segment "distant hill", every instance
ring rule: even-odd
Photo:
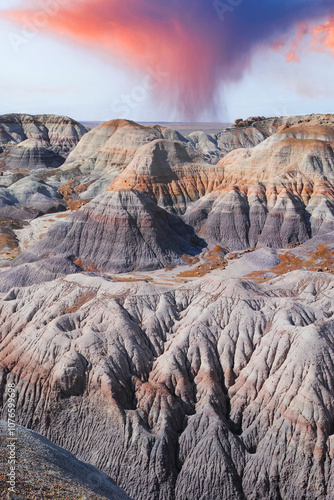
[[[227,127],[233,124],[226,122],[202,122],[204,123],[198,122],[137,122],[142,125],[147,126],[161,125],[163,127],[170,128],[178,131],[187,136],[191,133],[197,131],[201,131],[205,132],[209,134],[215,134],[220,132]],[[96,127],[104,123],[100,121],[82,121],[82,125],[91,129]]]

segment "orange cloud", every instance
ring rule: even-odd
[[[289,51],[286,55],[287,62],[300,62],[300,56],[298,55],[301,43],[310,30],[309,25],[305,23],[300,23],[297,27],[297,34],[296,39],[292,42],[291,47]]]
[[[313,37],[312,44],[312,49],[316,51],[323,51],[328,49],[334,53],[334,17],[330,17],[330,19],[325,23],[319,25],[312,30]]]
[[[145,16],[145,0],[139,0],[103,0],[84,0],[79,3],[75,2],[74,6],[62,7],[54,15],[50,15],[41,30],[52,32],[63,39],[65,37],[105,54],[110,54],[131,67],[138,68],[152,78],[152,74],[160,75],[157,82],[152,82],[152,88],[156,87],[159,95],[172,96],[183,106],[186,115],[191,116],[193,111],[209,106],[217,81],[214,60],[215,54],[203,38],[194,36],[194,26],[166,11],[164,20],[155,19],[154,7],[150,9],[149,15]],[[17,10],[5,12],[5,17],[23,26],[33,25],[36,14],[36,10]]]
[[[308,43],[304,47],[307,51],[322,52],[328,50],[334,53],[334,17],[330,17],[328,21],[315,27],[311,28],[305,23],[299,25],[297,29],[297,34],[296,39],[292,42],[288,51],[286,54],[286,58],[288,62],[300,62],[303,48],[302,44],[306,39]],[[282,44],[280,40],[276,42],[275,47],[278,51],[282,48]]]

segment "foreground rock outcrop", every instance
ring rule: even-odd
[[[16,467],[15,494],[11,492],[6,495],[9,487],[7,474],[9,470],[6,466],[9,454],[7,445],[13,443],[9,438],[7,422],[0,420],[0,458],[3,465],[0,475],[0,486],[3,498],[24,500],[33,500],[37,498],[42,498],[46,500],[58,500],[63,499],[80,500],[87,498],[94,500],[129,500],[129,497],[106,476],[97,469],[85,463],[79,461],[67,451],[55,445],[42,436],[19,426],[15,427],[15,457]]]
[[[333,429],[334,345],[332,317],[334,281],[333,275],[296,271],[260,285],[249,281],[210,276],[178,287],[135,283],[119,283],[96,276],[83,275],[71,276],[40,286],[14,289],[3,298],[0,307],[1,331],[1,378],[3,415],[6,411],[6,383],[16,383],[18,395],[17,414],[20,423],[34,429],[105,471],[135,499],[251,499],[264,498],[331,500],[333,486]]]

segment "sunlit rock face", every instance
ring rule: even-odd
[[[130,187],[144,193],[155,201],[159,206],[176,213],[183,214],[189,205],[214,189],[218,187],[222,179],[221,172],[222,170],[203,161],[202,157],[190,147],[179,142],[157,139],[138,149],[137,153],[126,169],[116,179],[110,186],[109,190],[121,187]]]
[[[81,193],[81,197],[85,199],[93,197],[104,192],[108,187],[111,181],[115,179],[127,166],[131,161],[140,147],[154,140],[163,137],[161,127],[145,127],[134,122],[126,120],[113,120],[96,127],[84,136],[78,145],[69,156],[65,163],[55,176],[55,180],[61,183],[73,179],[76,184],[84,184],[89,182],[89,186]]]
[[[175,130],[156,125],[147,127],[128,120],[120,120],[116,119],[105,123],[95,128],[85,135],[69,156],[66,162],[53,178],[57,182],[64,182],[72,179],[75,183],[83,185],[89,181],[90,185],[79,194],[83,200],[100,194],[106,190],[111,182],[124,171],[135,158],[138,164],[138,158],[144,155],[158,156],[153,154],[153,150],[157,147],[149,144],[164,139],[170,143],[178,143],[180,149],[173,157],[190,155],[192,163],[202,164],[202,168],[214,165],[231,150],[242,147],[253,147],[268,137],[254,127],[250,127],[246,129],[237,129],[229,128],[221,133],[210,135],[203,132],[193,132],[188,137]],[[195,189],[199,189],[200,194],[207,188],[201,185],[197,186],[195,181]],[[186,193],[183,204],[190,200]],[[175,161],[169,167],[178,167]],[[173,146],[165,146],[166,151]],[[170,152],[166,153],[169,157],[173,156]],[[181,164],[186,162],[180,158]],[[181,194],[185,190],[181,188]]]
[[[90,177],[98,169],[100,152],[109,150],[111,157],[104,165],[96,181],[101,188],[100,181],[108,182],[100,196],[93,196],[95,180],[77,188],[77,196],[91,194],[92,199],[67,219],[48,231],[40,243],[13,261],[12,268],[25,263],[24,280],[18,283],[34,283],[29,265],[52,257],[54,273],[46,273],[50,280],[62,275],[61,262],[68,269],[76,270],[75,265],[85,270],[120,273],[145,270],[184,264],[184,255],[197,255],[204,247],[218,245],[230,251],[246,250],[258,247],[283,248],[301,243],[334,229],[334,157],[332,142],[334,136],[332,127],[308,122],[287,127],[281,124],[281,130],[253,148],[240,148],[227,154],[217,165],[211,165],[186,141],[182,141],[177,133],[164,131],[159,127],[146,127],[124,120],[114,120],[99,127],[84,136],[60,171],[73,172],[71,165],[86,151],[94,168],[83,174],[85,167],[81,167],[81,174]],[[65,209],[71,189],[58,191],[51,177],[37,177],[28,176],[15,182],[0,193],[5,213],[13,209],[19,219],[31,214],[34,207],[41,213]],[[12,276],[17,280],[18,268],[13,275],[10,271],[2,276],[7,288]],[[110,177],[105,173],[113,164],[116,169]],[[162,131],[171,139],[161,138]]]

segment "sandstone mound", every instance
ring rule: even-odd
[[[191,143],[198,152],[208,163],[213,164],[217,164],[219,160],[223,155],[221,150],[218,145],[216,138],[212,135],[201,131],[197,132],[192,132],[188,137]]]
[[[217,145],[221,152],[220,156],[224,156],[231,151],[236,149],[243,148],[251,148],[256,146],[266,139],[267,136],[265,135],[254,126],[242,129],[234,128],[230,128],[216,136]]]
[[[66,204],[56,185],[50,185],[46,174],[43,178],[42,171],[58,169],[64,162],[69,152],[73,149],[88,130],[76,121],[66,117],[53,115],[39,115],[35,116],[20,114],[9,114],[0,116],[0,254],[15,256],[19,250],[18,242],[13,231],[18,227],[22,227],[22,221],[29,220],[44,214],[66,210]]]
[[[62,276],[82,272],[81,268],[73,263],[70,259],[59,256],[49,256],[38,259],[37,255],[24,254],[19,255],[12,263],[12,268],[1,272],[0,277],[0,293],[6,292],[14,287],[23,287],[43,283],[48,281],[52,281]]]
[[[88,131],[84,126],[69,118],[55,115],[39,115],[37,116],[14,114],[0,116],[0,171],[7,173],[12,171],[21,172],[46,168],[55,169],[64,163],[65,159],[73,148],[78,144],[80,140]]]
[[[62,196],[58,193],[57,189],[53,187],[36,177],[32,176],[27,176],[11,184],[9,188],[0,188],[0,204],[2,216],[13,217],[20,220],[31,219],[39,215],[47,213],[65,210],[65,204],[62,199]]]
[[[78,144],[80,140],[88,130],[83,126],[77,122],[67,117],[52,115],[39,115],[35,116],[19,114],[0,115],[0,172],[8,175],[12,172],[21,173],[19,172],[28,173],[33,170],[46,169],[56,169],[61,166],[72,149]]]
[[[159,139],[165,139],[171,142],[177,142],[184,146],[192,157],[196,157],[195,163],[200,159],[203,163],[216,164],[220,158],[233,149],[247,146],[252,147],[265,139],[264,135],[255,128],[241,130],[237,129],[228,129],[221,134],[211,135],[200,132],[195,132],[185,137],[176,130],[155,126],[146,127],[127,120],[112,120],[97,127],[84,136],[76,148],[69,156],[66,162],[58,172],[52,176],[52,181],[59,185],[69,181],[74,185],[81,185],[85,187],[80,194],[80,199],[89,199],[105,191],[112,180],[116,178],[131,162],[141,147]],[[88,182],[90,186],[85,186]]]
[[[245,120],[236,120],[236,124],[235,128],[238,130],[244,130],[250,127],[255,128],[259,131],[266,137],[274,134],[285,128],[289,128],[293,126],[314,126],[323,125],[333,127],[334,123],[334,114],[311,114],[309,115],[285,116],[263,117],[250,117]]]
[[[223,157],[233,150],[244,148],[252,148],[258,145],[270,136],[286,128],[304,126],[313,127],[322,126],[333,127],[334,123],[334,115],[307,115],[305,116],[275,117],[268,118],[252,117],[244,121],[240,122],[238,126],[230,127],[225,128],[222,132],[215,134],[206,134],[203,132],[195,132],[189,135],[189,138],[203,158],[210,163],[215,164]]]
[[[114,164],[122,166],[130,162],[136,151],[140,146],[155,139],[162,136],[160,127],[145,127],[131,121],[125,120],[112,120],[101,125],[90,131],[82,140],[75,150],[72,152],[62,170],[69,168],[72,163],[84,161],[88,163],[88,166],[82,165],[83,169],[88,168],[101,170]]]
[[[263,181],[287,174],[301,175],[322,174],[333,178],[334,172],[334,158],[332,144],[334,137],[334,128],[323,126],[314,127],[310,126],[287,128],[273,135],[253,149],[241,149],[233,151],[218,163],[225,168],[227,182],[238,182],[242,179],[245,184],[249,181]]]
[[[164,128],[166,129],[162,129],[162,132],[163,138],[174,142],[180,142],[186,144],[190,142],[189,137],[187,138],[183,136],[180,132],[174,129],[168,128]]]
[[[111,185],[110,190],[124,186],[128,186],[144,193],[165,209],[182,214],[190,203],[200,198],[211,191],[220,184],[222,177],[221,173],[223,170],[204,162],[200,155],[184,144],[163,139],[158,139],[138,149],[134,158],[127,168],[117,178]]]
[[[74,178],[77,184],[94,181],[88,190],[83,193],[81,197],[88,198],[94,196],[105,191],[112,180],[123,171],[126,166],[130,163],[139,147],[150,142],[155,139],[163,137],[160,127],[145,127],[128,120],[112,120],[101,125],[90,131],[80,142],[70,155],[65,163],[56,175],[54,179],[58,179],[62,182]]]

